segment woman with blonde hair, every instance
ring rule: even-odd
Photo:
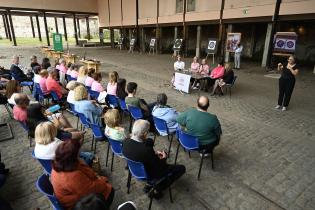
[[[83,66],[82,65],[79,69],[79,71],[77,81],[78,82],[82,84],[85,84],[85,82],[87,78],[88,71],[87,67]]]
[[[231,66],[230,63],[226,63],[224,66],[224,73],[223,77],[216,80],[215,79],[215,83],[213,87],[213,92],[212,90],[211,96],[214,96],[216,94],[216,90],[220,87],[220,95],[223,95],[223,87],[227,84],[231,84],[233,82],[234,76],[234,71],[233,71]]]
[[[116,140],[120,141],[125,140],[127,136],[126,135],[125,130],[124,128],[120,126],[121,122],[121,117],[118,109],[109,109],[104,115],[104,121],[106,125],[105,131],[105,135],[114,140]]]
[[[116,97],[117,91],[117,82],[118,78],[117,73],[117,71],[115,75],[115,72],[110,72],[109,75],[109,82],[107,86],[107,93],[111,95],[115,95]]]
[[[73,104],[74,104],[75,101],[74,96],[74,90],[77,86],[82,85],[79,82],[75,81],[70,81],[66,86],[67,89],[69,90],[67,98],[67,102]]]

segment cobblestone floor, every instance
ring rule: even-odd
[[[227,96],[211,98],[209,112],[217,114],[221,122],[224,133],[220,144],[215,151],[215,170],[212,172],[210,158],[205,161],[201,176],[201,180],[197,182],[197,173],[200,159],[198,154],[192,154],[191,158],[184,152],[180,151],[178,163],[186,165],[187,173],[177,182],[173,186],[174,203],[170,203],[167,192],[161,200],[153,202],[153,209],[196,210],[211,209],[228,210],[226,209],[271,210],[286,209],[295,210],[299,209],[310,210],[315,209],[315,108],[315,77],[310,70],[302,69],[297,81],[291,104],[287,112],[275,111],[274,107],[277,99],[277,80],[272,78],[264,77],[265,71],[253,63],[244,63],[242,70],[236,72],[238,79],[231,98]],[[198,96],[196,92],[184,95],[172,89],[167,85],[172,74],[172,61],[169,55],[161,55],[155,56],[132,54],[122,51],[98,48],[73,48],[72,52],[82,56],[86,51],[87,57],[94,57],[102,61],[102,72],[107,72],[115,70],[128,81],[134,81],[138,83],[140,96],[146,98],[148,102],[154,101],[157,93],[164,92],[169,96],[169,104],[182,111],[194,105]],[[10,120],[4,108],[0,107],[0,122],[10,122],[16,139],[0,143],[3,161],[10,169],[10,174],[6,184],[1,190],[0,195],[10,201],[14,209],[50,209],[50,205],[47,199],[38,192],[35,186],[35,181],[42,172],[40,165],[31,157],[32,148],[28,146],[26,134],[14,120]],[[102,162],[102,170],[109,178],[116,190],[116,195],[113,205],[113,209],[126,200],[132,200],[138,205],[139,209],[146,209],[148,205],[148,199],[142,191],[143,184],[133,180],[130,194],[126,193],[127,172],[124,168],[125,162],[116,158],[114,164],[114,171],[110,172],[109,168],[105,166],[105,158],[106,144],[99,143],[97,153]],[[9,66],[11,56],[15,53],[23,55],[22,63],[28,62],[29,55],[36,54],[41,56],[38,48],[1,48],[1,55],[8,57],[0,60],[0,65]],[[156,147],[160,149],[166,149],[168,144],[166,139],[159,136]],[[82,150],[90,150],[91,132],[87,132]],[[174,162],[176,142],[172,148],[169,163]]]

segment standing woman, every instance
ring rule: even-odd
[[[241,44],[239,40],[236,45],[234,57],[234,63],[235,69],[239,69],[238,70],[240,69],[241,55],[243,50],[243,46]]]
[[[284,64],[280,63],[278,65],[278,71],[282,72],[281,73],[281,76],[279,80],[279,88],[278,105],[274,108],[279,109],[280,109],[282,105],[282,111],[286,111],[289,104],[290,100],[295,84],[295,76],[298,74],[299,70],[297,65],[296,64],[296,60],[294,56],[290,56],[288,59],[288,63]]]

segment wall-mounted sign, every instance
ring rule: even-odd
[[[241,41],[241,33],[229,33],[227,34],[226,47],[226,51],[230,52],[234,52],[236,48],[237,44],[237,43]]]

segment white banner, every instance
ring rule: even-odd
[[[176,72],[175,74],[174,85],[176,89],[184,92],[189,93],[189,89],[190,83],[191,75],[184,74]]]

